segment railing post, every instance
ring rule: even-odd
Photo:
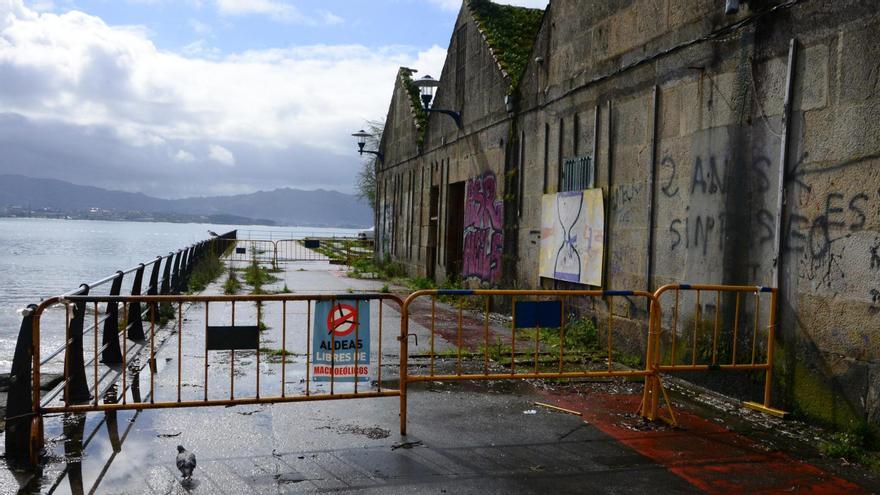
[[[148,283],[147,294],[151,296],[159,294],[159,274],[161,267],[162,256],[157,256],[153,264],[151,271],[150,278]],[[158,310],[157,303],[153,302],[147,304],[153,310]]]
[[[185,248],[181,255],[181,260],[178,292],[186,292],[188,285],[190,269],[191,248]]]
[[[105,313],[108,315],[104,322],[103,328],[102,345],[103,348],[101,361],[105,364],[114,365],[122,363],[122,355],[119,340],[119,319],[118,302],[112,301],[108,301]],[[122,271],[117,271],[117,275],[113,280],[109,295],[117,297],[120,293],[124,273]]]
[[[171,288],[170,284],[171,280],[171,267],[173,260],[173,253],[169,253],[169,255],[164,259],[166,260],[161,284],[160,293],[162,295],[166,295],[170,293]]]
[[[83,352],[83,336],[86,302],[81,301],[74,304],[73,313],[69,327],[69,343],[65,349],[65,367],[67,392],[65,398],[68,404],[89,401],[91,397],[86,376]],[[82,289],[77,295],[88,296],[90,288],[87,284],[81,284]],[[98,332],[97,328],[92,331]]]
[[[179,270],[181,254],[182,251],[178,250],[174,257],[174,261],[172,270],[171,281],[171,293],[177,294],[181,291],[179,289],[180,285],[180,274]]]
[[[32,304],[28,306],[24,312],[15,350],[10,377],[10,386],[8,391],[5,418],[6,429],[5,434],[5,450],[7,458],[20,462],[37,457],[30,452],[31,425],[36,413],[33,402],[32,376],[33,356],[33,314],[38,306]]]
[[[129,339],[133,341],[142,341],[146,339],[143,331],[142,312],[140,301],[132,301],[129,305],[129,312],[127,316],[127,334]],[[139,264],[138,268],[135,273],[135,277],[132,286],[131,295],[136,296],[141,294],[141,290],[144,268],[144,264]]]

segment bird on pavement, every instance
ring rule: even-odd
[[[196,458],[194,454],[186,450],[181,444],[177,446],[178,453],[176,460],[176,465],[185,480],[189,480],[192,476],[194,470],[196,466]]]

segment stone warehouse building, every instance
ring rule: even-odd
[[[459,112],[462,126],[443,112],[424,112],[414,83],[421,75],[408,68],[399,69],[380,147],[385,159],[378,171],[378,254],[403,263],[410,274],[441,281],[458,277],[471,287],[654,289],[673,282],[764,285],[780,287],[776,386],[779,405],[840,426],[880,422],[880,42],[880,8],[874,0],[749,0],[727,13],[725,0],[552,0],[545,11],[495,5],[485,0],[468,0],[457,18],[432,108]]]

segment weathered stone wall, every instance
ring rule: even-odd
[[[396,139],[387,142],[387,170],[383,175],[400,186],[393,194],[397,205],[392,216],[397,227],[392,244],[397,247],[392,257],[403,264],[412,276],[426,276],[433,259],[434,278],[440,281],[462,277],[472,286],[498,285],[502,272],[504,161],[509,122],[504,99],[509,82],[503,75],[475,21],[466,8],[457,19],[447,57],[433,103],[433,108],[457,111],[461,114],[462,128],[458,128],[450,116],[431,112],[421,151],[408,148],[394,149]],[[450,214],[462,216],[461,263],[454,271],[450,266],[447,242]],[[417,143],[417,136],[403,114],[394,119],[394,135]],[[396,88],[391,113],[404,114],[411,108],[403,87]],[[463,183],[465,204],[449,209],[449,184]],[[435,223],[431,222],[431,188],[438,187],[439,210]],[[412,79],[417,79],[425,74],[415,73]]]
[[[780,316],[783,360],[778,386],[788,407],[839,424],[880,417],[878,364],[880,313],[880,182],[876,166],[880,157],[878,37],[880,17],[872,2],[802,3],[744,23],[741,28],[711,35],[731,24],[757,14],[746,6],[735,16],[723,16],[723,1],[685,2],[668,1],[594,2],[552,1],[530,64],[521,83],[521,111],[516,126],[523,136],[524,184],[519,241],[519,286],[527,287],[563,285],[537,276],[541,194],[555,192],[561,159],[591,151],[596,108],[599,112],[596,147],[597,185],[605,192],[607,213],[604,287],[614,289],[652,289],[671,282],[775,285],[777,207],[789,39],[797,39],[782,229]],[[754,10],[765,10],[781,2],[751,2]]]
[[[406,216],[409,212],[407,199],[404,195],[408,190],[405,174],[411,173],[412,165],[406,166],[407,163],[417,163],[419,155],[418,138],[419,134],[410,97],[404,85],[407,69],[401,68],[395,82],[391,103],[385,122],[380,149],[384,153],[385,159],[378,172],[377,179],[378,219],[376,241],[379,258],[399,258],[403,247],[400,232],[401,226],[406,226]]]
[[[504,106],[507,83],[466,9],[457,20],[434,106],[461,111],[465,127],[459,130],[447,115],[431,115],[421,152],[386,142],[387,170],[380,179],[393,199],[394,259],[405,263],[411,275],[432,274],[437,282],[459,275],[446,261],[451,213],[466,216],[461,249],[491,257],[499,242],[505,246],[500,271],[482,257],[457,268],[471,275],[470,284],[573,288],[584,286],[539,277],[542,195],[558,191],[561,161],[578,155],[593,154],[596,182],[606,200],[603,288],[652,290],[673,282],[767,285],[780,287],[775,404],[845,427],[859,421],[880,422],[880,129],[880,16],[875,2],[850,0],[836,2],[752,0],[735,15],[723,15],[724,0],[640,0],[622,1],[552,0],[516,94],[517,111],[511,119]],[[796,39],[785,177],[779,184],[789,46]],[[613,309],[615,315],[638,317],[645,307],[620,301]],[[449,194],[453,187],[465,187],[461,208],[450,209]],[[630,323],[630,335],[624,338],[636,351],[644,329]],[[761,384],[746,377],[738,393],[757,393]],[[457,72],[460,40],[466,40],[464,76]],[[440,208],[431,222],[431,187],[437,186]],[[392,113],[410,109],[397,88]],[[404,128],[396,136],[416,142],[415,132]],[[714,301],[702,301],[701,312],[712,315]],[[404,116],[396,117],[394,126],[406,126]],[[780,190],[785,191],[782,211],[778,207]]]

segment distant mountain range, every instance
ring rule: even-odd
[[[167,219],[169,214],[177,214],[190,219],[194,216],[216,219],[221,218],[234,219],[234,223],[246,223],[249,219],[262,224],[273,223],[282,225],[344,227],[358,228],[373,225],[372,212],[368,205],[354,195],[320,189],[311,191],[286,188],[240,195],[190,198],[171,200],[156,198],[142,194],[108,190],[96,187],[78,185],[55,179],[39,179],[16,175],[0,175],[0,212],[49,209],[64,212],[88,212],[95,209],[124,214],[122,218],[137,219],[138,215],[148,218],[159,216]]]

